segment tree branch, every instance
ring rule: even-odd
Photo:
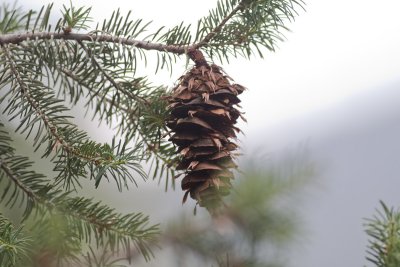
[[[140,101],[146,104],[149,104],[147,100],[141,97],[137,96],[126,90],[122,88],[121,87],[111,76],[99,63],[96,59],[95,56],[90,49],[89,49],[84,45],[82,41],[77,41],[80,46],[84,50],[88,57],[90,57],[93,63],[101,72],[113,86],[117,91],[120,91],[129,97],[138,101]]]
[[[147,50],[154,50],[164,52],[169,52],[174,53],[179,55],[185,53],[187,49],[183,46],[175,45],[167,45],[159,43],[152,43],[148,41],[137,40],[133,39],[106,34],[88,33],[75,33],[53,32],[27,32],[29,33],[15,34],[8,34],[0,35],[0,45],[9,44],[19,44],[25,41],[36,40],[48,40],[52,39],[57,40],[70,40],[83,42],[84,41],[107,42],[128,45]]]
[[[104,94],[100,94],[94,91],[93,90],[92,88],[76,75],[73,71],[63,68],[62,69],[57,66],[55,68],[60,72],[64,74],[68,77],[75,81],[81,86],[85,88],[89,91],[89,93],[93,94],[98,97],[99,101],[105,104],[106,103],[114,107],[123,111],[131,116],[133,116],[138,119],[138,115],[134,114],[134,110],[121,107],[117,102],[113,101],[105,96]]]
[[[34,110],[36,113],[42,120],[45,125],[49,130],[51,134],[56,140],[56,144],[60,144],[65,151],[72,154],[77,157],[87,161],[92,162],[96,165],[100,164],[99,163],[99,159],[95,157],[93,158],[86,155],[81,154],[78,149],[77,149],[65,141],[63,137],[58,134],[58,128],[45,113],[40,107],[38,102],[33,98],[30,92],[29,86],[24,82],[17,68],[15,63],[12,58],[10,51],[6,45],[0,45],[10,66],[11,71],[20,87],[23,97],[26,98],[29,104]]]
[[[134,120],[139,118],[134,110],[128,107],[123,106],[119,103],[108,98],[103,95],[98,95],[99,100],[112,106],[124,113],[129,115],[129,120],[133,125],[139,126]],[[157,147],[149,143],[145,135],[138,126],[137,130],[141,136],[143,141],[147,147],[149,151],[150,151],[154,154],[156,158],[160,159],[170,169],[173,163],[169,160],[164,158],[158,151]],[[72,79],[82,86],[86,88],[90,93],[96,94],[89,85],[85,84],[83,80],[81,79],[71,71],[64,68],[63,69],[56,67],[58,71],[62,72],[64,74],[68,77]],[[148,100],[145,101],[148,102]]]
[[[97,32],[83,33],[57,32],[32,32],[13,34],[6,34],[0,35],[0,45],[11,44],[19,44],[25,41],[36,40],[71,40],[79,42],[81,45],[83,41],[107,42],[133,46],[146,50],[154,50],[162,52],[168,52],[180,55],[188,52],[189,51],[194,51],[208,44],[212,39],[216,35],[220,32],[224,26],[239,10],[243,9],[243,0],[221,21],[219,25],[206,35],[204,39],[197,43],[190,45],[168,45],[160,43],[154,43],[147,41],[132,39],[128,37],[123,37],[107,34],[98,34]]]
[[[208,44],[212,39],[215,36],[219,33],[220,33],[222,29],[225,25],[238,11],[242,10],[244,6],[243,1],[241,1],[227,16],[223,19],[217,27],[215,27],[212,31],[208,33],[204,39],[190,47],[190,50],[198,50],[199,48],[204,46]]]
[[[33,200],[38,201],[40,201],[40,197],[35,194],[32,190],[31,188],[25,186],[12,171],[8,166],[5,161],[5,160],[0,158],[0,169],[4,171],[4,172],[10,180],[12,180],[14,184],[22,190],[27,196]]]
[[[134,231],[129,228],[125,229],[118,224],[120,218],[118,213],[114,213],[111,217],[115,218],[113,220],[98,218],[96,212],[95,214],[96,209],[101,209],[98,202],[87,209],[78,210],[72,209],[68,206],[77,203],[90,204],[91,199],[75,198],[66,197],[62,202],[57,196],[46,198],[47,195],[41,196],[29,187],[25,185],[21,178],[17,175],[13,169],[8,166],[6,160],[0,158],[0,168],[10,180],[30,198],[34,202],[43,205],[50,210],[54,209],[62,214],[72,217],[76,219],[93,225],[97,231],[96,236],[101,235],[105,229],[122,236],[128,236],[138,243],[141,238],[146,238],[146,230],[134,229]],[[42,186],[38,186],[36,190],[40,192]],[[144,222],[145,218],[141,218],[141,222]],[[148,227],[149,231],[154,228]],[[62,197],[66,196],[64,193]]]
[[[129,115],[129,121],[134,125],[138,126],[134,120],[134,118],[138,120],[139,118],[133,109],[123,106],[119,103],[110,99],[103,95],[98,95],[99,100],[112,106],[124,113]],[[142,137],[142,139],[150,151],[154,153],[154,155],[162,161],[168,166],[170,167],[172,163],[161,155],[158,152],[156,147],[148,142],[146,138],[146,135],[142,132],[140,128],[138,127],[137,130]],[[86,88],[90,93],[96,94],[89,85],[85,84],[83,80],[81,79],[71,71],[66,69],[61,69],[56,67],[58,71],[62,72],[64,74],[68,77],[72,79],[82,86]],[[148,100],[145,101],[148,103]]]

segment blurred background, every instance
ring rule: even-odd
[[[264,189],[256,201],[269,203],[262,210],[267,213],[273,210],[281,220],[290,223],[287,227],[290,239],[267,232],[279,233],[279,224],[268,225],[258,240],[246,240],[252,233],[244,233],[242,237],[231,232],[240,233],[240,225],[234,220],[214,221],[203,211],[199,210],[197,216],[193,217],[194,202],[181,205],[182,192],[178,189],[164,192],[164,185],[153,181],[139,184],[139,188],[119,193],[113,183],[103,183],[99,190],[94,190],[91,182],[85,186],[86,194],[103,200],[122,212],[142,211],[169,233],[174,233],[174,224],[192,225],[196,233],[182,231],[200,247],[204,243],[217,247],[222,245],[209,240],[197,241],[198,235],[208,229],[213,237],[223,236],[229,240],[220,240],[229,251],[243,251],[244,257],[265,260],[265,266],[280,266],[268,262],[282,263],[286,266],[306,267],[315,266],[335,267],[340,266],[364,266],[367,238],[363,231],[363,218],[371,216],[381,199],[391,206],[400,206],[398,190],[400,183],[400,18],[398,14],[400,4],[398,0],[373,1],[369,0],[307,0],[304,12],[300,10],[296,21],[287,25],[291,29],[275,53],[267,53],[264,59],[234,59],[221,65],[234,80],[250,89],[242,95],[242,106],[248,122],[240,125],[245,135],[240,137],[243,155],[239,161],[240,168],[254,170],[250,163],[263,166],[259,172],[250,172],[246,178],[238,178],[238,192],[251,192],[257,188],[245,183],[247,178]],[[124,11],[132,10],[134,16],[154,21],[155,26],[171,26],[183,21],[194,22],[215,6],[215,1],[170,0],[166,1],[91,1],[75,0],[74,6],[93,6],[92,15],[95,22],[108,18],[113,10],[119,8]],[[182,266],[188,261],[195,262],[189,255],[176,257],[181,248],[174,252],[166,236],[163,250],[155,250],[156,259],[146,266]],[[113,132],[83,116],[81,110],[74,109],[75,121],[95,139],[102,142],[109,142]],[[172,75],[166,70],[153,75],[154,68],[140,69],[139,74],[149,74],[153,83],[171,86],[185,70],[185,59],[177,62]],[[46,2],[37,0],[21,1],[17,3],[25,9],[37,9]],[[263,223],[258,215],[241,213],[250,222]],[[29,147],[22,146],[18,152],[34,156]],[[69,1],[56,1],[54,10],[60,9],[62,4],[69,5]],[[244,213],[243,203],[236,203],[234,193],[231,200]],[[238,240],[246,243],[240,248],[230,248],[227,244],[241,244]],[[272,201],[272,192],[279,192],[279,200]],[[44,160],[38,163],[39,171],[51,173],[40,165]],[[257,249],[251,250],[251,244],[256,244]],[[308,177],[311,179],[293,179],[296,177]],[[266,240],[273,241],[273,248]],[[293,181],[301,180],[293,186]]]

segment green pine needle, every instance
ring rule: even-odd
[[[10,267],[14,266],[22,259],[28,257],[29,251],[29,247],[31,240],[24,232],[22,227],[16,227],[10,222],[0,213],[0,265],[4,267]]]

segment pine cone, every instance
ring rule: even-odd
[[[237,167],[233,160],[234,156],[232,152],[237,149],[237,145],[232,141],[240,130],[234,125],[241,114],[234,106],[240,102],[237,96],[244,91],[244,87],[230,82],[231,78],[223,73],[222,69],[214,64],[210,66],[205,64],[194,67],[179,79],[179,83],[173,90],[172,95],[169,99],[170,105],[170,115],[167,121],[167,125],[173,134],[170,139],[178,148],[177,152],[181,154],[181,160],[176,169],[185,171],[181,186],[186,191],[183,199],[184,203],[189,195],[201,206],[212,210],[220,206],[222,196],[229,194],[233,177],[233,173],[228,169]]]

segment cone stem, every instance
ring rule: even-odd
[[[196,65],[196,67],[205,66],[209,66],[203,54],[200,50],[196,49],[193,49],[188,51],[188,55],[190,58],[190,59],[194,61]]]

